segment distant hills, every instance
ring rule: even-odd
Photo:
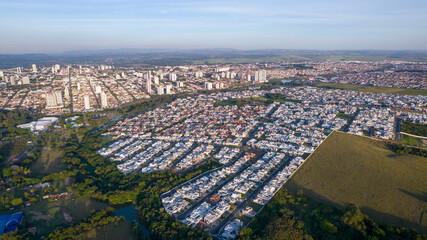
[[[310,50],[265,49],[255,50],[242,50],[223,48],[201,49],[140,49],[123,49],[89,50],[74,51],[70,51],[58,54],[0,54],[0,68],[27,67],[34,63],[38,65],[69,64],[113,64],[119,66],[169,65],[204,64],[231,63],[250,63],[257,62],[290,61],[296,62],[307,61],[319,61],[330,60],[334,61],[347,60],[364,60],[368,61],[395,60],[423,62],[427,62],[427,50],[421,51],[399,50],[336,50],[332,51]]]

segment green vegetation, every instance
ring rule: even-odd
[[[62,153],[63,152],[58,149],[52,149],[48,147],[46,147],[42,148],[42,149],[40,157],[31,165],[31,169],[34,171],[43,175],[46,174],[58,172],[63,171],[65,166],[61,161],[62,157]]]
[[[403,132],[414,135],[427,137],[427,125],[423,124],[414,123],[406,121],[403,121],[401,127],[401,132]]]
[[[401,140],[402,144],[418,147],[424,147],[424,145],[421,140],[421,139],[406,135],[402,134],[401,135]]]
[[[276,93],[268,93],[263,97],[266,99],[267,99],[266,103],[277,102],[289,102],[300,103],[303,101],[299,100],[289,99],[284,96],[284,95]]]
[[[289,102],[300,103],[301,101],[299,100],[289,99],[285,97],[285,96],[281,94],[272,93],[268,93],[263,97],[253,97],[241,99],[231,99],[227,100],[219,101],[215,103],[215,106],[225,106],[229,105],[233,106],[235,105],[239,106],[248,104],[251,105],[270,104],[274,102]]]
[[[29,135],[32,133],[28,130],[17,128],[16,129],[16,125],[27,123],[32,121],[43,116],[40,114],[23,110],[0,110],[0,140],[8,139],[12,139],[18,136]]]
[[[292,191],[304,190],[307,195],[321,202],[332,204],[340,209],[344,209],[350,204],[355,204],[360,207],[363,213],[368,215],[382,224],[392,224],[416,229],[423,233],[427,233],[427,220],[424,216],[427,187],[427,174],[427,158],[404,154],[396,154],[388,149],[384,142],[344,133],[333,132],[284,186]]]
[[[340,112],[338,112],[335,118],[340,118],[346,120],[347,120],[351,119],[352,115],[347,114]]]
[[[77,222],[90,215],[92,211],[105,209],[108,205],[104,203],[86,198],[80,198],[72,200],[64,199],[60,199],[55,201],[49,200],[44,200],[34,203],[29,207],[27,207],[23,210],[26,216],[24,219],[24,225],[31,226],[38,226],[38,233],[40,236],[47,235],[53,231],[57,226],[64,226],[68,224]]]
[[[20,138],[22,139],[12,140],[8,141],[4,143],[0,143],[0,166],[1,164],[1,160],[3,157],[3,160],[7,160],[8,157],[12,156],[16,156],[20,154],[29,146],[28,142],[29,138]]]
[[[415,155],[420,156],[427,158],[427,150],[421,148],[415,147],[406,146],[395,144],[388,144],[387,147],[394,152],[400,155],[407,154]]]
[[[420,235],[415,231],[388,225],[387,226],[379,224],[369,217],[361,212],[359,208],[354,205],[350,205],[342,211],[335,207],[314,200],[310,197],[305,196],[301,190],[297,193],[289,192],[283,187],[252,221],[247,227],[242,229],[239,234],[239,240],[246,239],[293,239],[297,240],[318,239],[355,239],[427,239],[426,235]]]
[[[102,240],[111,239],[109,240],[118,239],[124,239],[129,240],[144,239],[144,235],[142,235],[133,227],[131,223],[122,220],[117,222],[111,223],[93,228],[76,236],[75,235],[75,239],[82,240]]]
[[[420,95],[427,96],[427,90],[419,89],[409,89],[397,88],[385,87],[371,86],[357,85],[347,84],[327,83],[318,83],[314,85],[316,87],[332,89],[338,89],[351,90],[363,92],[380,93],[390,94],[407,95]]]
[[[120,217],[114,217],[112,212],[113,208],[107,208],[109,209],[99,211],[95,213],[83,221],[79,222],[79,223],[66,228],[62,228],[56,229],[53,233],[49,234],[49,239],[56,239],[60,240],[65,239],[72,239],[79,234],[92,229],[99,226],[106,225],[112,223],[116,223],[124,218]]]

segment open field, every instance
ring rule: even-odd
[[[420,95],[427,96],[427,90],[419,89],[409,89],[397,88],[385,87],[371,86],[357,85],[347,84],[327,83],[318,83],[314,85],[317,87],[336,89],[352,90],[357,91],[365,92],[380,93],[390,94],[407,95]]]
[[[82,219],[90,215],[92,210],[98,210],[106,208],[107,204],[84,198],[74,200],[58,200],[54,201],[46,200],[36,203],[24,209],[25,220],[29,227],[37,227],[41,235],[50,233],[56,227],[60,225],[73,223]]]
[[[91,230],[81,234],[75,237],[77,238],[74,239],[84,240],[88,239],[93,240],[106,240],[123,239],[127,239],[131,240],[138,239],[136,235],[133,233],[131,224],[125,220],[122,220],[116,224],[112,223],[91,229]]]
[[[390,150],[386,149],[383,142],[344,133],[333,132],[310,157],[307,161],[292,177],[285,185],[287,189],[294,191],[303,190],[305,194],[310,196],[319,201],[329,203],[343,209],[350,204],[356,204],[366,214],[383,224],[392,224],[416,229],[423,233],[427,233],[427,218],[425,213],[427,206],[427,184],[427,158],[413,155],[397,155]]]
[[[31,168],[35,171],[39,173],[47,174],[50,173],[58,172],[64,168],[64,164],[61,163],[62,152],[58,150],[52,149],[48,147],[44,147],[41,153],[41,155],[36,162],[34,162]]]

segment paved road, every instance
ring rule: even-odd
[[[21,89],[19,89],[15,91],[9,99],[8,97],[8,99],[2,107],[3,108],[5,108],[5,105],[6,107],[9,103],[15,96],[20,90]]]
[[[28,90],[25,94],[21,99],[18,105],[18,108],[22,108],[21,107],[24,101],[28,95],[31,90],[29,88]]]
[[[400,137],[401,125],[401,120],[402,122],[401,118],[397,117],[395,117],[395,123],[394,121],[395,125],[394,129],[395,133],[395,139],[396,141],[400,141]]]
[[[349,128],[354,120],[360,112],[360,110],[358,107],[355,113],[347,122],[341,129],[341,131],[346,132],[348,132]]]
[[[231,181],[251,165],[253,164],[246,164],[246,165],[242,167],[239,171],[229,177],[223,182],[214,189],[208,194],[194,204],[188,209],[184,212],[176,217],[178,220],[182,220],[186,218],[190,213],[200,205],[207,200],[224,186]],[[240,158],[245,152],[243,150],[236,159],[236,160]],[[235,162],[234,160],[231,164],[226,165],[222,166],[225,167],[229,166]],[[257,159],[253,159],[249,162],[253,162]]]
[[[94,90],[93,87],[90,82],[89,79],[86,79],[88,83],[88,84],[90,87],[91,91],[94,96],[97,103],[98,108],[102,107],[101,106],[98,98],[97,95]]]
[[[103,84],[112,95],[116,100],[117,100],[118,104],[122,104],[122,103],[117,96],[115,92],[111,90],[109,86],[103,81],[101,81]]]
[[[122,83],[123,82],[120,82],[116,80],[115,80],[118,86],[119,85],[121,87],[132,97],[133,101],[135,101],[138,99],[126,88],[125,87]]]
[[[266,184],[276,176],[283,168],[287,166],[292,158],[291,158],[287,156],[287,157],[283,162],[269,177],[261,184],[243,201],[223,220],[222,219],[221,223],[210,231],[211,234],[214,235],[218,234],[222,227],[236,214],[244,207],[245,207],[247,203],[253,199],[263,188]]]

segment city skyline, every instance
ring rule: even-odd
[[[146,1],[142,2],[131,0],[126,1],[102,0],[59,2],[47,0],[34,2],[20,0],[12,2],[0,2],[0,30],[2,34],[0,41],[0,54],[31,53],[58,53],[77,50],[92,50],[134,48],[168,48],[185,49],[208,48],[265,49],[308,49],[331,50],[354,49],[405,50],[426,50],[427,44],[424,40],[427,36],[427,2],[418,0],[406,1],[344,2],[332,0],[326,2],[306,1],[293,2],[285,1],[266,1],[262,3],[254,1]]]

